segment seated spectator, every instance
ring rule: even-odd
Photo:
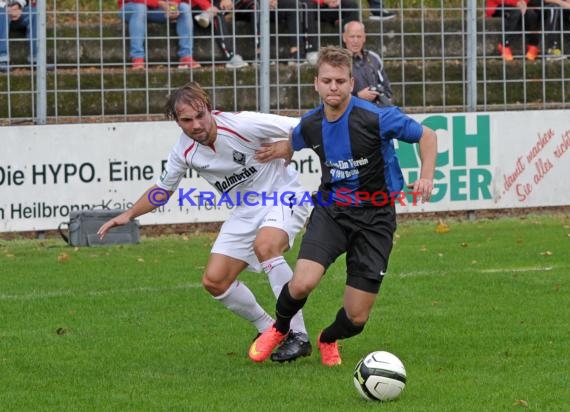
[[[307,15],[307,29],[306,56],[307,62],[313,65],[317,64],[318,55],[318,51],[321,46],[319,36],[321,32],[321,25],[326,22],[333,24],[338,24],[342,26],[351,21],[359,21],[359,3],[355,0],[301,0],[306,6],[308,10]],[[335,42],[326,41],[327,45],[334,45]]]
[[[284,59],[290,65],[302,64],[305,57],[305,40],[306,32],[305,21],[306,13],[303,12],[302,4],[299,4],[298,0],[270,0],[271,18],[278,28],[279,22],[284,22],[286,26],[286,32],[282,36],[280,32],[278,35],[277,47],[281,44],[280,40],[284,39],[288,52],[288,56]]]
[[[190,5],[186,3],[180,3],[180,0],[171,0],[167,1],[157,0],[118,0],[121,16],[128,25],[130,44],[130,56],[132,60],[132,68],[136,70],[145,69],[145,40],[147,32],[147,22],[167,24],[175,21],[178,44],[179,69],[197,68],[201,65],[193,59],[193,23]]]
[[[240,54],[235,54],[232,42],[228,43],[227,37],[230,32],[229,25],[225,18],[226,14],[234,9],[234,0],[215,0],[212,2],[209,0],[192,0],[192,5],[198,7],[201,13],[196,15],[195,19],[199,26],[203,28],[209,27],[211,21],[213,21],[213,33],[217,43],[227,60],[226,67],[228,68],[237,69],[248,66]],[[190,0],[182,0],[184,2],[189,4]]]
[[[37,26],[35,1],[21,0],[0,0],[0,72],[7,72],[10,68],[9,47],[8,43],[10,30],[12,29],[25,31],[29,46],[29,55],[28,60],[32,66],[36,66],[37,47],[36,28]],[[48,65],[47,69],[53,69],[53,66]]]
[[[287,59],[289,64],[296,64],[301,57],[304,46],[305,30],[299,28],[304,20],[298,9],[298,0],[269,0],[270,16],[271,21],[277,25],[281,22],[285,22],[286,26],[286,30],[283,34],[277,30],[278,40],[284,39],[288,49],[288,55]],[[251,23],[252,27],[252,31],[255,37],[256,56],[259,60],[259,20],[257,4],[255,0],[234,0],[233,9],[234,7],[233,21],[247,21]],[[196,21],[204,19],[204,25],[209,24],[210,16],[215,15],[207,9],[205,4],[200,4],[207,0],[191,0],[208,14],[196,16]],[[223,33],[227,33],[229,29],[226,29],[221,33],[219,45],[223,49],[231,50],[224,39]],[[226,28],[228,23],[224,21]],[[220,3],[220,8],[224,7]],[[228,12],[232,8],[227,8]],[[279,40],[276,45],[279,46]]]
[[[354,86],[352,94],[360,98],[374,103],[379,106],[392,106],[392,91],[389,79],[384,69],[382,60],[378,54],[364,48],[366,40],[365,27],[361,22],[355,21],[351,21],[344,26],[343,39],[346,48],[352,53],[353,67]]]
[[[383,7],[383,0],[368,0],[370,10],[369,19],[372,20],[379,20],[383,21],[392,19],[396,17],[396,15],[394,12],[387,10]]]
[[[495,17],[499,17],[503,19],[504,23],[503,29],[504,29],[503,39],[498,45],[499,52],[505,61],[510,61],[514,60],[511,48],[511,42],[518,36],[520,32],[527,33],[527,47],[526,56],[527,60],[532,61],[536,60],[540,52],[538,45],[540,39],[538,34],[539,28],[539,11],[528,7],[529,0],[486,0],[486,15],[488,18]]]
[[[560,41],[564,26],[563,11],[570,11],[570,0],[532,0],[530,4],[540,8],[542,13],[542,26],[546,34],[545,40],[547,44],[546,60],[562,60],[566,58],[561,49],[562,42]]]

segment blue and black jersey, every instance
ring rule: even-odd
[[[352,97],[345,112],[338,120],[330,122],[326,119],[323,104],[304,115],[299,124],[294,130],[292,141],[294,150],[312,148],[320,158],[322,177],[319,189],[324,199],[332,199],[332,201],[344,201],[348,195],[355,200],[355,192],[365,192],[369,193],[382,192],[389,196],[393,193],[402,191],[404,180],[394,148],[393,138],[414,144],[420,140],[423,130],[420,124],[406,115],[397,107],[379,107],[356,97]],[[353,204],[368,204],[356,202]]]

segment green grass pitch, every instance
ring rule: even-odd
[[[362,335],[341,342],[342,366],[331,369],[321,365],[318,353],[290,364],[253,364],[245,354],[256,330],[214,301],[201,286],[200,279],[214,235],[147,237],[138,245],[73,249],[57,239],[0,241],[0,409],[7,411],[257,411],[460,411],[569,411],[570,403],[570,216],[555,215],[468,221],[447,220],[448,232],[433,220],[402,222],[399,226],[389,269],[370,319]],[[400,399],[390,403],[371,403],[360,398],[352,384],[352,368],[363,355],[375,350],[387,350],[399,356],[406,366],[409,381]],[[319,331],[330,323],[341,304],[345,278],[344,259],[336,261],[304,308],[305,317],[313,343]],[[262,305],[272,314],[275,302],[264,274],[243,273],[241,278],[254,292]],[[295,250],[286,256],[294,264]]]

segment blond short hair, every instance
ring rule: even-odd
[[[327,64],[333,67],[346,67],[349,71],[350,77],[352,77],[352,54],[349,50],[335,46],[327,46],[321,48],[319,52],[319,57],[317,63],[317,71],[323,64]]]

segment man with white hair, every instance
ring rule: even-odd
[[[390,82],[384,68],[383,62],[380,56],[375,52],[365,49],[366,36],[364,24],[358,21],[351,21],[344,26],[343,39],[346,48],[352,53],[353,59],[353,66],[354,88],[352,94],[363,99],[374,103],[379,106],[392,106],[392,91]]]

